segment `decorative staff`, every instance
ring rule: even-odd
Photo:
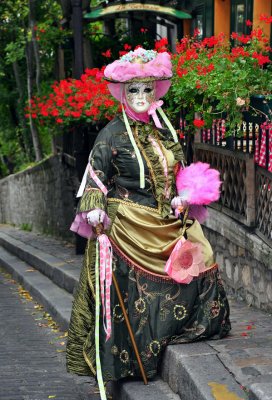
[[[140,356],[124,303],[116,277],[112,269],[112,247],[109,239],[107,235],[103,233],[104,229],[103,224],[99,223],[95,228],[96,236],[97,234],[96,251],[95,276],[95,281],[96,287],[95,291],[96,295],[95,330],[96,365],[97,373],[97,377],[101,398],[102,400],[106,400],[106,396],[99,353],[99,336],[100,314],[100,291],[101,293],[101,301],[103,312],[103,323],[106,334],[106,341],[110,338],[111,334],[110,296],[110,287],[113,280],[119,303],[123,313],[125,321],[140,370],[145,385],[148,385],[147,379]]]

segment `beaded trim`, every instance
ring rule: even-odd
[[[121,249],[118,248],[118,247],[111,238],[109,238],[111,243],[114,250],[118,255],[120,257],[127,263],[130,268],[136,269],[139,274],[154,282],[165,283],[180,284],[168,276],[165,276],[148,271],[147,271],[129,258],[123,253]],[[208,275],[215,273],[218,269],[218,263],[214,263],[208,270],[201,273],[196,277],[193,278],[193,281]]]
[[[147,211],[151,211],[156,213],[159,214],[159,210],[156,208],[154,208],[146,206],[136,203],[135,203],[131,201],[127,201],[122,199],[114,198],[109,198],[108,197],[107,202],[112,203],[116,203],[114,202],[125,204],[125,205],[137,208],[145,209]]]

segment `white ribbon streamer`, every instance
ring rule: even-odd
[[[126,115],[123,105],[122,106],[122,111],[125,124],[127,131],[128,134],[136,155],[138,162],[140,170],[140,187],[141,189],[145,188],[145,184],[144,165],[143,160],[134,138],[133,134]]]

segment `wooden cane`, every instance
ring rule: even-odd
[[[137,360],[141,373],[144,383],[146,386],[148,383],[147,378],[145,373],[141,359],[139,353],[135,340],[133,332],[130,323],[125,307],[118,283],[115,276],[114,272],[112,272],[112,277],[113,281],[117,294],[120,305],[123,313],[128,330],[132,344]]]
[[[127,326],[130,337],[132,344],[137,360],[141,373],[145,385],[149,384],[148,383],[147,378],[145,373],[139,353],[132,329],[130,323],[129,319],[127,315],[125,307],[118,283],[115,276],[114,272],[112,270],[112,277],[113,281],[117,294],[118,299],[123,313],[126,325]],[[104,224],[100,223],[94,228],[94,230],[97,236],[101,235],[103,233],[104,229],[103,225]]]

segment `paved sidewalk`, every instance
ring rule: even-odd
[[[75,246],[70,242],[37,233],[22,230],[6,225],[0,224],[0,231],[8,234],[14,238],[26,244],[31,246],[35,249],[42,251],[49,255],[55,256],[62,260],[66,263],[76,268],[76,269],[80,269],[82,264],[83,259],[83,255],[75,255]]]
[[[84,388],[84,378],[79,380],[66,372],[65,361],[65,351],[66,337],[65,333],[61,332],[43,308],[32,300],[28,293],[24,290],[4,272],[0,269],[0,391],[0,400],[46,400],[50,399],[61,400],[78,400],[86,398],[82,390],[93,391],[95,387]],[[98,396],[89,394],[88,400],[99,400]]]

